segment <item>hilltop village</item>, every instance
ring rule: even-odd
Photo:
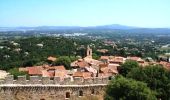
[[[19,68],[19,71],[23,71],[28,73],[28,74],[32,76],[36,75],[46,77],[52,77],[50,78],[56,77],[60,77],[60,79],[63,79],[67,77],[72,77],[70,78],[76,77],[80,77],[85,79],[93,77],[110,77],[114,75],[118,74],[118,66],[120,66],[120,62],[115,61],[115,63],[113,59],[112,58],[113,62],[105,62],[105,58],[104,60],[102,56],[100,60],[96,60],[92,58],[92,50],[88,45],[86,53],[87,56],[83,58],[81,58],[77,60],[72,62],[70,66],[71,66],[72,69],[70,70],[66,70],[65,66],[62,65],[58,66],[43,65],[41,66],[34,66],[23,68]],[[54,61],[58,58],[52,57],[51,56],[47,58],[47,60]],[[119,57],[117,58],[116,56],[115,60],[118,59],[123,63],[125,60]]]
[[[119,71],[121,64],[125,63],[128,60],[136,61],[142,67],[144,67],[150,65],[161,65],[165,68],[169,70],[170,70],[170,63],[165,61],[157,62],[154,61],[149,59],[143,60],[142,58],[138,57],[129,57],[113,56],[101,56],[99,60],[96,60],[92,58],[92,49],[88,46],[87,45],[86,55],[87,56],[83,58],[79,58],[78,60],[72,62],[70,66],[71,66],[72,69],[71,70],[67,70],[64,65],[55,66],[48,64],[44,64],[40,66],[21,67],[19,69],[20,72],[24,72],[28,73],[29,76],[38,76],[54,78],[55,77],[60,77],[61,80],[68,77],[72,78],[76,77],[80,77],[85,79],[95,77],[111,77],[116,75],[119,74]],[[56,61],[57,59],[58,58],[54,57],[51,56],[46,59],[52,62]],[[4,76],[5,77],[7,74],[4,75]]]
[[[10,100],[63,100],[67,99],[74,100],[103,100],[105,97],[122,98],[126,97],[126,100],[132,100],[128,98],[135,96],[134,100],[138,100],[139,95],[144,98],[141,100],[157,100],[149,98],[151,97],[164,100],[169,100],[170,94],[170,70],[169,41],[170,39],[166,36],[157,38],[158,34],[155,38],[150,34],[138,34],[139,36],[133,34],[132,37],[126,36],[126,33],[120,35],[107,33],[104,37],[101,33],[100,36],[96,36],[78,37],[39,37],[5,38],[0,41],[0,99],[5,100],[7,97]],[[112,99],[105,99],[108,100],[114,100]],[[103,36],[103,39],[99,38]],[[122,91],[124,92],[117,92]]]

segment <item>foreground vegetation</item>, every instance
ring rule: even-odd
[[[107,88],[108,88],[106,92],[105,99],[106,100],[156,100],[156,97],[149,87],[147,87],[147,84],[139,81],[137,81],[130,79],[125,78],[121,76],[117,76],[114,80],[112,80]]]
[[[168,71],[161,66],[156,65],[152,65],[144,67],[139,66],[137,62],[131,61],[127,61],[121,66],[120,73],[122,76],[118,76],[111,81],[109,86],[107,87],[106,96],[106,100],[155,100],[159,99],[164,100],[169,100],[170,98],[170,71]]]

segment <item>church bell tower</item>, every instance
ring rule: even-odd
[[[87,54],[86,52],[87,57],[92,58],[92,50],[89,46],[88,44],[87,49]]]

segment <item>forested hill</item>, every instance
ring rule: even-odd
[[[76,42],[80,40],[76,39],[70,39],[61,37],[57,38],[49,37],[42,37],[38,38],[32,37],[33,38],[17,39],[2,42],[0,43],[1,47],[0,52],[0,69],[4,69],[6,70],[14,67],[18,67],[31,66],[36,64],[41,63],[46,60],[48,56],[52,56],[56,57],[63,56],[74,56],[79,55],[83,56],[84,54],[80,52],[76,48],[76,46],[79,45],[75,43],[82,43],[80,42]],[[85,41],[84,43],[86,43]],[[75,53],[76,52],[78,53]]]
[[[86,46],[89,45],[93,50],[93,58],[97,59],[98,58],[103,55],[114,55],[126,57],[129,56],[138,56],[143,58],[150,57],[156,60],[159,54],[169,53],[169,47],[163,48],[162,48],[170,43],[169,35],[160,35],[146,34],[148,35],[141,33],[135,34],[123,33],[125,34],[110,32],[103,32],[97,33],[99,32],[96,33],[90,33],[90,34],[86,36],[81,37],[83,36],[73,37],[75,36],[70,37],[56,36],[58,37],[46,36],[34,36],[36,37],[30,36],[21,36],[18,38],[19,36],[14,36],[9,38],[5,36],[1,39],[0,40],[0,69],[7,70],[11,68],[18,67],[23,67],[36,65],[40,65],[45,64],[48,56],[52,56],[57,57],[66,56],[70,58],[75,58],[78,56],[84,57],[85,55]],[[107,52],[104,51],[106,50]]]

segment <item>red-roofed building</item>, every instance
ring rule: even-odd
[[[109,56],[101,56],[100,58],[100,62],[101,61],[105,63],[108,63],[109,59]]]
[[[101,64],[100,63],[99,68],[108,67],[108,64]]]
[[[61,77],[59,76],[63,77],[63,72],[66,76],[67,75],[67,71],[64,66],[52,66],[44,65],[42,66],[37,66],[22,68],[20,68],[20,71],[23,71],[28,72],[29,75],[37,75],[45,77],[52,77],[56,76]]]
[[[122,57],[113,57],[113,58],[109,60],[109,63],[117,64],[121,64],[124,63],[124,58]]]
[[[90,66],[91,67],[85,67],[86,72],[91,72],[92,74],[92,76],[97,76],[97,72],[99,72],[94,68]]]
[[[136,62],[140,63],[144,63],[144,60],[142,58],[138,57],[127,57],[128,60],[138,61]]]
[[[83,61],[79,62],[77,62],[78,67],[82,68],[89,67],[89,64],[87,62]]]
[[[63,80],[67,75],[67,71],[63,71],[55,70],[55,77],[61,77],[59,78]]]
[[[77,60],[71,63],[71,66],[74,68],[82,68],[89,67],[91,65],[89,64],[82,59],[78,59],[80,60]]]
[[[108,60],[109,58],[109,56],[101,56],[100,59],[103,60]]]
[[[27,67],[28,73],[30,75],[42,75],[42,73],[43,67],[41,66],[36,66],[32,67]]]
[[[106,76],[110,76],[117,75],[118,74],[118,70],[117,67],[120,67],[116,64],[106,64],[101,66],[100,64],[100,71],[98,72],[101,72],[97,75],[101,76],[99,75]]]
[[[73,77],[81,77],[85,79],[90,78],[92,77],[92,73],[88,72],[78,72],[80,71],[76,72],[73,74]]]
[[[50,66],[45,69],[50,70],[58,70],[65,71],[66,70],[64,66],[62,65],[60,66]]]
[[[165,69],[170,70],[170,63],[168,62],[162,61],[158,64],[162,65]]]
[[[125,62],[126,58],[119,56],[101,56],[100,60],[104,63],[110,63],[117,64],[121,64]]]
[[[100,69],[101,73],[107,74],[106,73],[110,74],[110,76],[118,74],[118,70],[112,67],[111,68],[107,67],[103,68]]]
[[[54,75],[54,73],[53,72],[49,72],[46,70],[42,70],[42,76],[45,77],[53,77]]]

